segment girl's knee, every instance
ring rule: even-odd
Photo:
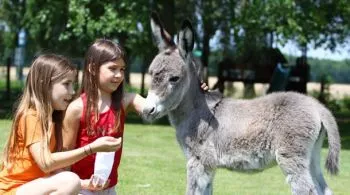
[[[19,187],[16,193],[17,194],[46,194],[50,193],[55,194],[78,194],[81,188],[80,178],[74,173],[66,171],[46,178],[40,178],[27,183]]]
[[[56,176],[56,182],[58,182],[59,188],[64,189],[65,189],[65,191],[69,192],[72,194],[78,193],[79,192],[81,188],[81,184],[80,179],[78,175],[72,172],[66,171],[59,173]]]
[[[55,175],[62,178],[66,178],[63,180],[67,180],[69,178],[73,180],[75,180],[80,179],[78,175],[72,172],[68,171],[65,171],[58,173]]]

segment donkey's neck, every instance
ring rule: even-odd
[[[185,92],[184,96],[180,104],[173,110],[169,112],[169,119],[172,125],[176,127],[181,124],[181,122],[189,118],[191,114],[197,114],[195,113],[200,111],[199,110],[203,111],[203,108],[206,108],[206,104],[205,95],[203,91],[200,87],[200,81],[196,79],[192,79],[189,87],[187,92]]]

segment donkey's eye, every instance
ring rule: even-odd
[[[169,81],[174,83],[178,81],[180,77],[176,76],[172,76],[174,77],[170,77],[169,80]]]

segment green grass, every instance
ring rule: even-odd
[[[125,130],[124,147],[122,161],[119,170],[119,183],[117,188],[118,194],[123,195],[135,194],[140,195],[154,195],[185,194],[186,182],[185,159],[175,139],[175,131],[172,127],[157,125],[126,124]],[[226,194],[290,194],[289,184],[286,184],[284,176],[278,167],[274,167],[259,173],[248,174],[232,172],[225,170],[218,170],[215,177],[214,184],[214,193],[219,195]],[[350,190],[348,186],[350,182],[350,150],[349,146],[350,140],[350,123],[340,123],[343,149],[341,153],[341,168],[339,176],[331,176],[326,173],[325,176],[327,182],[335,194],[349,194]],[[1,149],[6,140],[10,124],[10,120],[0,120],[0,137]],[[322,166],[328,150],[325,147],[322,152]]]

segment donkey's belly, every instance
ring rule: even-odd
[[[266,168],[272,165],[275,160],[275,158],[274,153],[273,155],[271,151],[262,151],[258,152],[251,153],[241,152],[236,152],[230,155],[226,154],[221,155],[218,159],[218,167],[226,168],[232,170],[240,171],[249,170],[261,170]]]

